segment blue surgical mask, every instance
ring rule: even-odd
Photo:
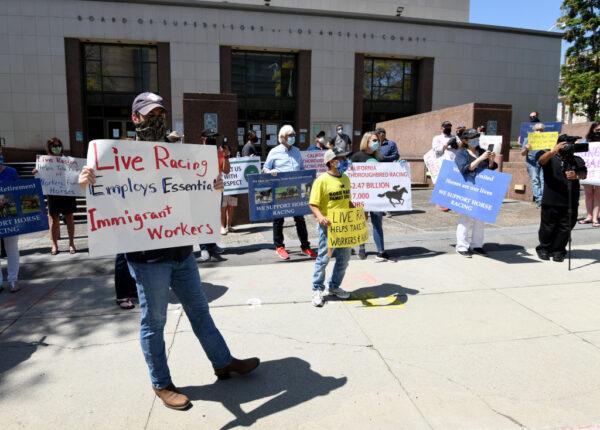
[[[291,146],[293,146],[295,143],[295,136],[288,136],[287,143]]]
[[[468,141],[468,144],[471,148],[475,148],[479,146],[479,140],[477,137],[476,139],[472,139]]]
[[[339,160],[337,167],[338,172],[341,174],[345,173],[349,168],[351,164],[351,163],[349,160],[345,159],[343,160]]]
[[[378,141],[370,141],[369,144],[369,148],[373,151],[375,152],[376,151],[380,148],[380,142]]]

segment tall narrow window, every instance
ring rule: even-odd
[[[364,65],[364,76],[363,87],[364,91],[363,110],[363,131],[371,130],[375,128],[376,123],[414,114],[416,110],[416,72],[417,62],[410,60],[401,60],[370,58],[365,58]]]

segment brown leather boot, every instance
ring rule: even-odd
[[[260,361],[257,357],[241,360],[234,358],[232,360],[226,367],[219,369],[215,369],[215,374],[219,380],[223,380],[231,378],[231,372],[236,373],[242,375],[249,373],[258,367],[260,363]]]
[[[155,393],[163,402],[166,407],[177,410],[185,410],[192,404],[187,396],[183,394],[172,384],[160,389],[153,387]]]

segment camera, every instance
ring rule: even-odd
[[[459,147],[460,141],[459,137],[455,136],[453,136],[453,137],[449,139],[447,143],[448,147],[452,148],[453,149],[458,149]]]
[[[589,151],[589,143],[574,143],[582,137],[580,136],[572,136],[563,134],[558,137],[558,142],[564,142],[567,144],[558,152],[563,156],[573,156],[574,153],[587,152]]]

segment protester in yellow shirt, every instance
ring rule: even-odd
[[[310,207],[319,224],[319,243],[313,278],[313,293],[312,304],[317,307],[323,306],[325,295],[334,295],[341,299],[348,299],[351,295],[340,287],[344,277],[351,253],[350,248],[334,248],[330,257],[328,253],[327,238],[327,229],[330,223],[327,217],[329,210],[349,208],[353,207],[351,200],[351,186],[349,177],[343,173],[349,168],[349,163],[346,158],[347,154],[338,148],[326,150],[324,157],[324,163],[328,166],[328,171],[324,172],[313,182],[309,202]],[[326,291],[324,285],[326,267],[331,257],[334,257],[336,261],[331,275],[328,281],[328,287]]]

